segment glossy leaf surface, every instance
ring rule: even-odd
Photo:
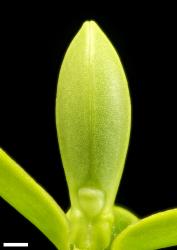
[[[171,209],[173,210],[168,210],[164,212],[160,212],[156,214],[152,215],[141,220],[135,224],[129,226],[117,236],[117,238],[113,241],[112,250],[152,250],[164,248],[172,246],[177,246],[177,209]]]
[[[64,213],[54,200],[40,185],[36,183],[34,179],[27,174],[22,168],[1,149],[0,150],[0,196],[30,221],[50,239],[56,247],[62,250],[66,250],[68,242],[67,242],[69,226],[68,228],[68,222]]]

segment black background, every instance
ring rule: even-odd
[[[121,58],[128,78],[132,102],[133,114],[131,139],[124,173],[115,203],[126,206],[141,217],[166,209],[177,207],[176,124],[176,46],[175,38],[176,30],[173,6],[146,4],[140,5],[139,3],[132,6],[127,2],[124,7],[117,1],[117,5],[101,3],[97,9],[94,3],[84,3],[74,7],[69,3],[65,6],[46,4],[31,4],[25,2],[10,4],[1,8],[0,59],[1,63],[0,76],[0,145],[30,174],[51,194],[65,211],[69,208],[69,197],[59,154],[55,125],[55,100],[57,81],[60,66],[65,52],[70,42],[84,21],[88,19],[94,19],[102,28],[118,51]],[[0,198],[0,242],[29,242],[31,249],[56,249],[42,233],[4,201]]]

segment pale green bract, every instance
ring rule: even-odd
[[[13,160],[0,148],[0,196],[35,225],[58,249],[63,250],[75,249],[86,250],[153,250],[177,245],[177,209],[173,209],[150,216],[141,220],[124,208],[114,206],[114,202],[122,174],[129,141],[131,118],[131,105],[127,81],[119,57],[108,39],[94,21],[87,21],[83,25],[71,43],[64,58],[60,71],[56,102],[56,122],[61,155],[69,190],[71,207],[66,215],[52,197]]]
[[[56,104],[56,120],[61,154],[71,198],[71,214],[70,219],[74,227],[71,237],[74,243],[83,249],[97,249],[95,242],[98,237],[104,240],[103,248],[107,247],[110,241],[113,218],[112,208],[123,168],[128,145],[130,129],[130,100],[127,82],[121,63],[113,47],[105,35],[92,20],[91,22],[85,22],[80,30],[71,43],[64,58],[59,75],[59,80]],[[85,237],[80,237],[80,231],[84,231]],[[92,226],[92,231],[88,226]]]

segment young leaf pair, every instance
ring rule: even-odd
[[[130,250],[157,249],[177,245],[177,209],[173,209],[153,215],[141,220],[124,208],[114,206],[114,202],[122,174],[129,141],[131,118],[131,105],[127,81],[118,55],[107,38],[94,21],[84,22],[80,30],[71,43],[66,54],[60,71],[56,102],[56,123],[61,154],[70,195],[71,207],[66,215],[51,196],[38,184],[12,159],[0,148],[0,195],[4,199],[42,231],[59,250],[67,250],[71,248],[89,250],[102,250],[106,249],[119,250]]]

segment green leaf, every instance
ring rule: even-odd
[[[64,213],[51,196],[38,184],[13,160],[0,148],[0,196],[5,200],[24,216],[30,221],[49,238],[57,248],[63,250],[68,249],[67,245],[68,229],[68,222]]]
[[[103,207],[106,209],[111,208],[114,202],[124,165],[129,139],[131,110],[129,92],[126,77],[119,57],[109,40],[94,21],[87,21],[83,25],[71,43],[66,53],[60,70],[56,103],[56,121],[61,155],[69,189],[71,200],[71,205],[82,210],[87,213],[91,214],[89,210],[96,213],[100,211]]]
[[[172,209],[152,215],[141,220],[135,224],[129,226],[117,236],[113,242],[111,250],[152,250],[164,248],[172,246],[177,246],[177,209]]]
[[[113,234],[113,238],[118,235],[122,231],[130,225],[138,222],[139,220],[139,219],[136,215],[129,211],[125,208],[118,206],[114,206],[113,211],[114,215],[114,219]]]

